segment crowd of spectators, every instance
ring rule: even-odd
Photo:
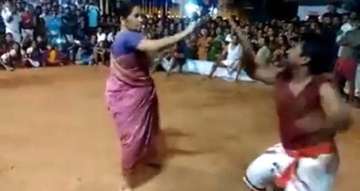
[[[6,1],[1,3],[0,32],[0,62],[1,66],[8,70],[13,70],[17,67],[29,67],[58,66],[72,63],[81,64],[97,64],[106,62],[106,50],[114,39],[115,34],[119,29],[119,23],[118,18],[114,15],[102,16],[98,6],[91,0],[90,2],[81,4],[65,4],[59,5],[58,1],[45,1],[40,4],[33,4],[28,1],[16,0],[18,1]]]
[[[33,4],[23,0],[7,1],[1,3],[0,32],[0,66],[11,71],[18,67],[31,67],[60,66],[70,64],[92,65],[99,64],[109,64],[109,49],[117,33],[120,29],[120,19],[115,12],[108,15],[102,15],[100,10],[93,0],[83,3],[72,4],[68,3],[60,5],[57,1],[46,0],[39,4]],[[345,25],[355,20],[359,16],[354,12],[340,14],[332,7],[329,12],[321,16],[310,16],[305,22],[297,18],[285,20],[278,20],[274,19],[264,22],[251,22],[247,19],[234,16],[230,18],[217,17],[209,20],[200,27],[198,31],[194,33],[185,40],[180,42],[171,49],[171,53],[162,55],[158,60],[167,59],[173,59],[171,69],[184,64],[187,59],[205,60],[215,62],[211,76],[218,66],[228,67],[229,72],[239,71],[241,64],[242,47],[233,28],[229,23],[235,23],[238,29],[244,33],[250,40],[256,53],[260,55],[264,64],[272,63],[276,65],[281,65],[282,61],[286,56],[287,50],[297,43],[303,33],[313,32],[322,34],[328,39],[329,45],[334,51],[333,55],[328,55],[336,60],[340,48],[336,43],[337,34],[342,32]],[[143,26],[141,32],[148,38],[153,39],[171,35],[183,30],[190,20],[175,16],[155,15],[142,15]]]

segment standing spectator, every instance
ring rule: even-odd
[[[46,27],[48,31],[48,40],[51,41],[55,41],[57,37],[58,38],[59,38],[61,33],[60,34],[61,28],[61,19],[59,15],[58,16],[58,11],[53,7],[46,23]]]
[[[19,43],[21,41],[20,26],[20,17],[16,9],[10,2],[6,2],[1,12],[1,15],[5,24],[6,33],[11,33],[15,41]]]
[[[0,16],[0,40],[4,38],[6,30],[5,32],[5,24],[2,16]],[[0,2],[0,7],[1,9],[2,5]]]
[[[85,34],[84,32],[86,28],[86,17],[82,9],[76,9],[75,14],[76,19],[77,17],[77,21],[74,33],[74,38],[80,40],[84,40],[85,38]]]
[[[86,5],[86,10],[88,18],[88,35],[95,34],[97,30],[96,30],[99,24],[98,19],[99,21],[100,11],[100,10],[98,6],[96,6],[94,0],[91,0],[90,4],[87,7]]]
[[[345,83],[348,82],[349,84],[349,99],[350,103],[356,106],[359,106],[359,104],[355,99],[355,85],[357,68],[357,64],[360,63],[360,21],[359,17],[355,12],[351,22],[352,23],[346,24],[342,27],[342,32],[337,38],[337,42],[341,47],[339,53],[339,58],[337,61],[335,69],[335,75],[338,85],[340,93],[344,95],[344,91]]]
[[[65,12],[61,19],[62,23],[62,28],[61,32],[63,36],[64,35],[67,41],[72,41],[74,38],[74,32],[76,31],[77,23],[77,19],[75,13],[76,12],[72,12],[70,7],[66,7],[68,8],[65,8]]]
[[[46,26],[45,19],[41,16],[42,14],[42,10],[40,6],[37,6],[35,9],[34,30],[34,37],[41,36],[45,37],[46,35]]]
[[[26,5],[25,8],[24,12],[21,13],[21,32],[23,40],[26,36],[30,36],[32,40],[34,37],[34,17],[32,8],[30,5]]]
[[[321,33],[324,37],[326,39],[327,47],[330,47],[333,52],[331,55],[329,55],[334,62],[331,66],[327,66],[330,68],[334,68],[332,67],[336,64],[335,63],[337,56],[336,56],[338,52],[338,46],[336,42],[337,32],[338,29],[333,25],[331,18],[332,18],[336,16],[334,15],[339,15],[334,13],[332,17],[331,17],[331,13],[323,24],[323,27]],[[329,20],[331,21],[328,21]]]

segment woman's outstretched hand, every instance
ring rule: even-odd
[[[166,37],[160,39],[154,40],[145,39],[141,41],[139,45],[138,44],[137,49],[142,51],[151,52],[158,51],[169,46],[173,45],[179,41],[185,38],[189,35],[194,32],[194,30],[199,26],[198,24],[200,23],[196,22],[191,22],[187,27],[186,29],[172,36]]]
[[[185,30],[186,34],[192,34],[190,33],[194,32],[195,29],[199,26],[199,22],[197,21],[192,21],[187,27]]]

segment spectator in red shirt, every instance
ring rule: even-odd
[[[21,15],[21,31],[22,37],[24,40],[25,36],[30,36],[33,40],[34,28],[34,19],[33,14],[31,10],[32,10],[31,5],[27,5],[25,8],[25,10]]]

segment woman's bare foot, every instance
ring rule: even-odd
[[[119,191],[133,191],[133,190],[127,182],[123,180],[120,184]]]
[[[132,191],[134,190],[128,187],[120,187],[119,191]]]

